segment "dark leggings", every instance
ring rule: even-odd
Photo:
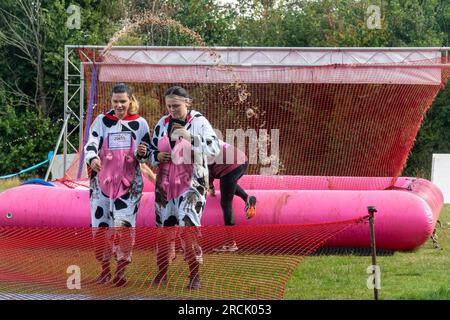
[[[239,196],[246,203],[248,196],[246,192],[238,185],[238,180],[243,176],[246,171],[248,166],[248,161],[238,167],[234,170],[224,176],[220,178],[221,207],[223,212],[225,226],[231,226],[235,225],[234,214],[232,205],[232,201],[234,196],[235,195]]]

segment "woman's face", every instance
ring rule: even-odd
[[[111,103],[115,113],[115,116],[119,118],[119,119],[123,119],[128,113],[128,110],[130,106],[130,100],[127,93],[125,92],[123,93],[113,93],[111,99]]]
[[[189,104],[187,102],[174,98],[170,98],[166,97],[165,100],[166,106],[168,110],[168,111],[172,117],[181,120],[185,120],[187,113]]]

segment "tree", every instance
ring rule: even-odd
[[[9,12],[2,8],[0,10],[0,17],[5,28],[0,33],[0,38],[5,45],[10,47],[16,52],[16,56],[22,61],[30,65],[33,70],[34,78],[34,95],[30,98],[41,113],[46,114],[47,112],[46,92],[44,86],[43,59],[43,35],[41,29],[41,1],[39,0],[32,2],[24,0],[16,0],[16,12]],[[26,94],[15,82],[15,86],[8,86],[13,94],[22,98],[21,102],[29,105],[28,99],[22,99],[26,98]]]
[[[311,46],[317,47],[358,46],[364,47],[377,46],[440,46],[443,39],[443,34],[440,30],[437,20],[438,0],[427,1],[411,0],[407,1],[397,0],[363,0],[359,1],[349,0],[337,0],[303,1],[295,0],[273,1],[254,1],[239,1],[238,9],[240,13],[236,23],[236,32],[241,45],[282,46],[292,47]],[[369,6],[378,5],[381,15],[381,28],[369,28],[368,23],[370,16]]]
[[[70,2],[62,0],[51,1],[47,0],[30,1],[25,0],[5,1],[0,4],[0,41],[3,45],[0,49],[4,57],[5,69],[0,70],[0,80],[6,88],[8,94],[15,98],[13,104],[36,108],[43,116],[61,114],[62,101],[63,73],[64,45],[73,43],[88,44],[106,43],[117,27],[122,12],[117,9],[119,1],[94,0],[78,1],[81,8],[81,29],[69,29],[66,24],[69,15],[66,11]]]
[[[9,173],[25,168],[27,164],[42,161],[53,146],[61,126],[63,104],[64,44],[93,44],[106,43],[120,22],[122,12],[116,9],[120,0],[93,0],[77,1],[81,9],[81,29],[69,29],[66,24],[69,15],[66,10],[70,2],[62,0],[51,1],[47,0],[34,1],[22,0],[18,2],[10,0],[5,0],[0,3],[0,55],[1,65],[6,67],[0,69],[0,83],[2,103],[0,105],[0,127],[1,145],[0,158],[4,160],[0,172]]]

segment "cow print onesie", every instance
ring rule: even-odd
[[[91,127],[89,139],[85,147],[86,162],[89,166],[94,158],[101,159],[102,168],[98,174],[92,170],[90,176],[90,202],[92,227],[135,227],[137,214],[142,195],[143,183],[139,162],[147,161],[149,154],[149,147],[146,155],[142,158],[137,155],[137,147],[141,142],[149,145],[149,127],[145,119],[137,115],[130,116],[120,119],[114,116],[114,109],[98,116]],[[101,180],[106,178],[101,176],[102,171],[107,172],[108,159],[102,159],[102,149],[112,150],[117,149],[111,141],[116,136],[131,138],[131,143],[124,146],[131,156],[131,172],[134,173],[129,181],[121,185],[122,191],[117,194],[117,198],[111,197]],[[113,232],[109,230],[106,241],[110,244],[101,246],[104,249],[96,251],[96,258],[101,261],[108,261],[114,252],[117,259],[131,261],[131,253],[134,242],[134,229],[130,239],[121,242]],[[114,168],[106,180],[110,179],[113,184],[120,184],[127,167],[124,160],[115,158],[113,164]],[[94,238],[98,230],[94,229]]]
[[[157,175],[155,186],[155,204],[156,226],[161,227],[186,226],[201,226],[201,219],[206,202],[206,198],[208,187],[208,175],[207,156],[215,157],[220,153],[218,139],[209,121],[197,111],[191,110],[188,114],[184,128],[191,134],[191,141],[187,142],[189,151],[192,155],[192,164],[191,173],[184,191],[174,198],[168,199],[167,194],[164,189],[173,188],[176,179],[165,181],[160,170]],[[168,115],[161,118],[155,127],[150,145],[150,155],[149,160],[153,166],[162,166],[157,159],[158,153],[162,151],[161,146],[168,138],[168,134],[172,116]],[[201,263],[202,259],[202,251],[197,242],[195,232],[192,236],[183,235],[183,231],[179,229],[179,235],[181,239],[186,261],[196,261]],[[163,235],[163,242],[169,241],[173,241],[175,236],[172,231],[168,231],[168,234]],[[164,257],[160,257],[162,250],[166,249],[160,249],[161,240],[157,249],[158,261],[167,259]]]

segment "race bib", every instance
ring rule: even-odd
[[[131,148],[132,140],[132,136],[131,132],[121,132],[117,133],[109,133],[108,137],[108,141],[109,149],[129,149]]]

